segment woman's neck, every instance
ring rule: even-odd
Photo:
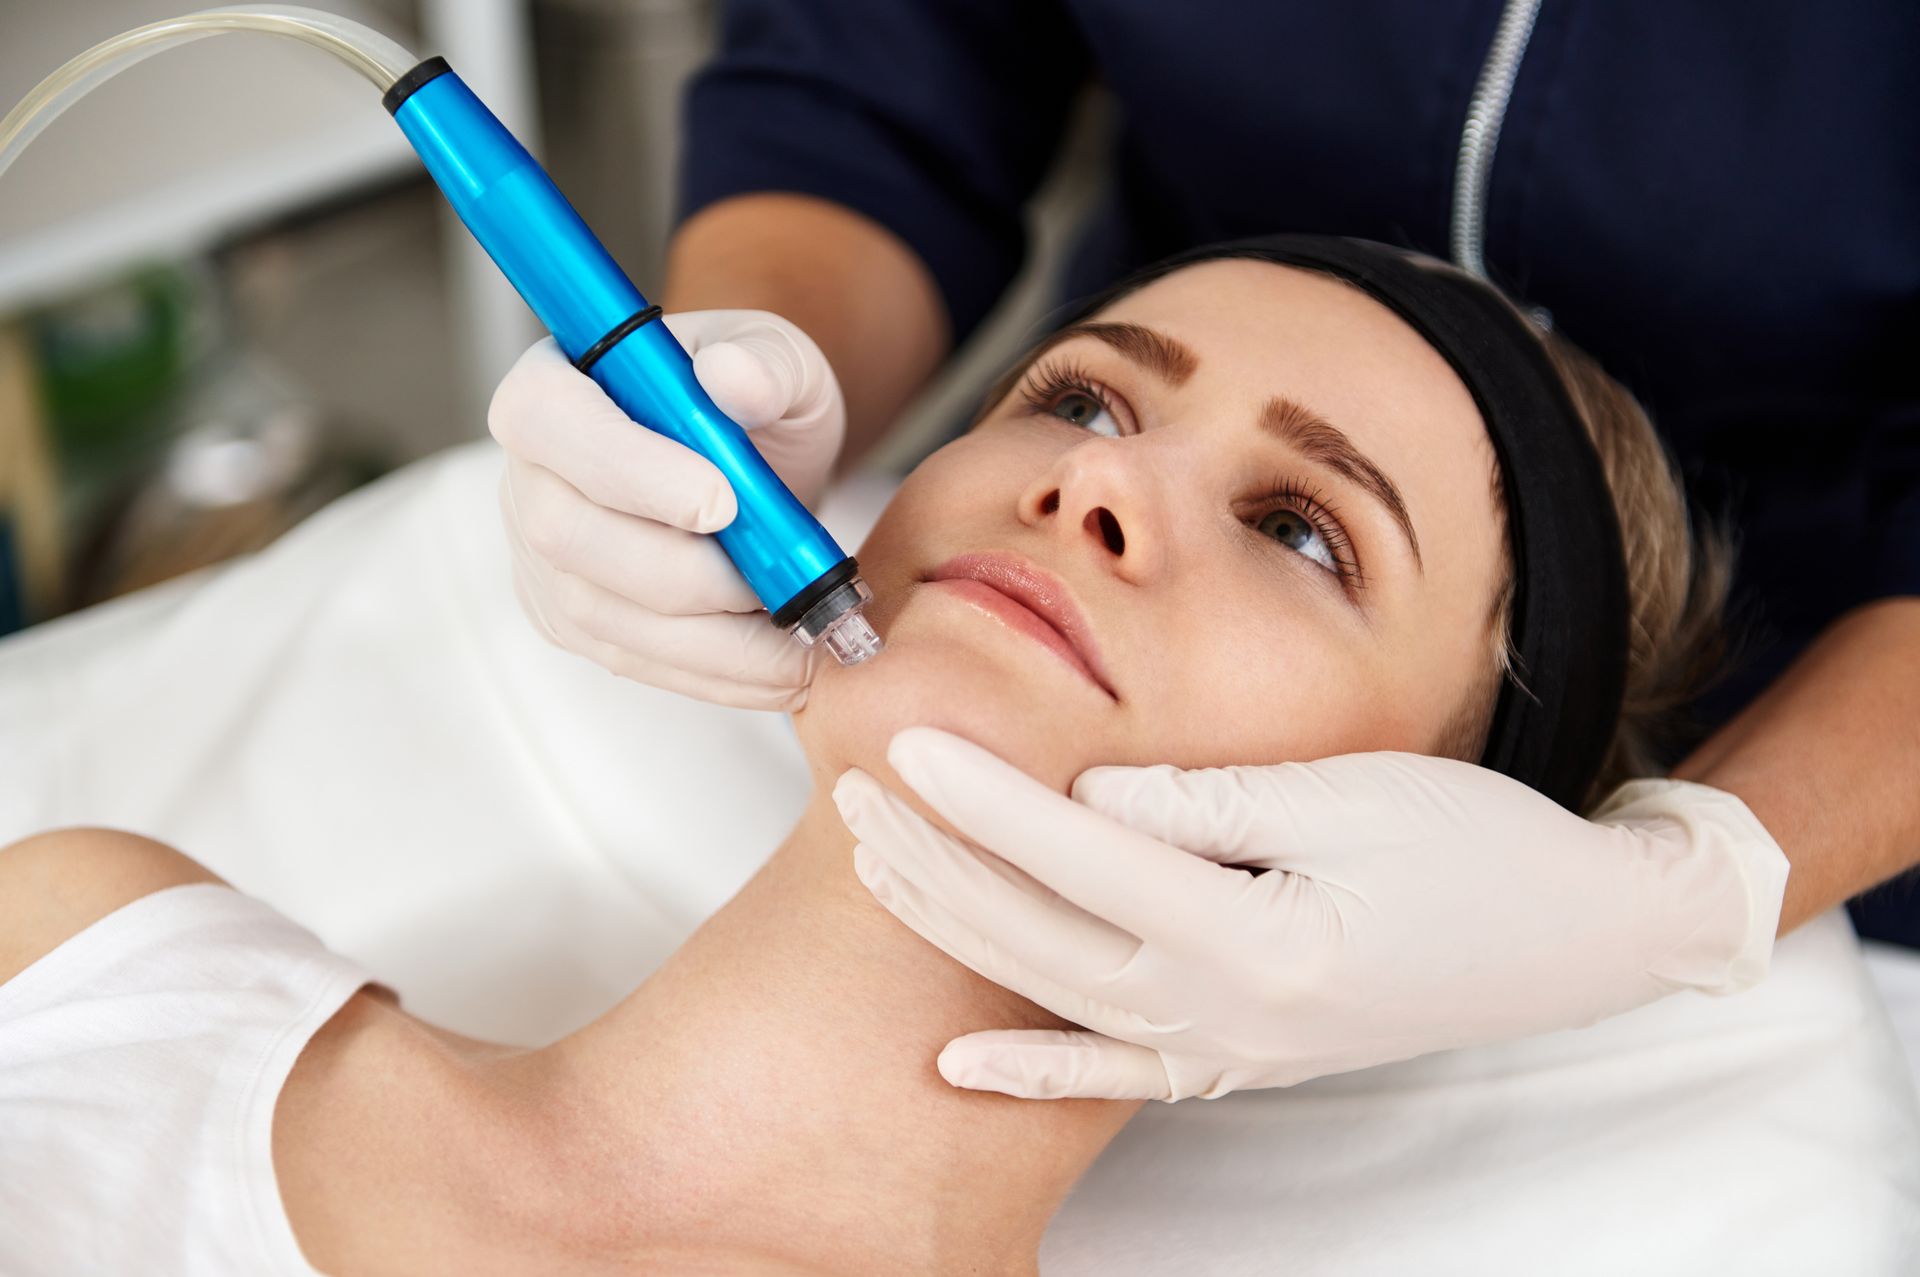
[[[935,1071],[936,1054],[955,1035],[983,1028],[1066,1028],[1062,1021],[952,962],[877,905],[852,872],[852,840],[826,792],[819,791],[794,832],[758,873],[639,989],[601,1019],[545,1050],[482,1062],[498,1093],[539,1112],[540,1141],[555,1152],[541,1176],[554,1190],[542,1217],[570,1219],[567,1230],[606,1254],[709,1245],[785,1256],[835,1272],[1030,1272],[1044,1226],[1078,1177],[1139,1106],[1099,1101],[1033,1102],[954,1089]]]

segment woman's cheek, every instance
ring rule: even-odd
[[[1136,746],[1143,763],[1165,762],[1185,768],[1277,764],[1389,746],[1378,743],[1389,737],[1380,688],[1351,653],[1320,635],[1285,625],[1266,627],[1267,642],[1231,644],[1188,657],[1177,688],[1171,687]]]

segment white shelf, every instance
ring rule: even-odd
[[[419,167],[417,158],[365,79],[322,53],[286,40],[239,32],[164,50],[105,83],[55,121],[0,180],[0,315],[98,283],[142,261],[173,259],[210,247],[270,220]],[[539,153],[526,0],[374,0],[317,0],[317,6],[366,22],[418,54],[444,54],[510,129]],[[195,0],[0,0],[0,113],[71,56],[114,34],[195,8]],[[493,385],[540,330],[529,311],[448,212],[448,291],[466,415],[480,422]],[[384,9],[412,10],[424,34],[417,37],[385,19]]]
[[[369,84],[343,65],[303,45],[249,33],[203,39],[149,58],[100,87],[54,122],[0,180],[0,313],[86,286],[137,262],[191,253],[287,212],[407,171],[418,163]],[[0,0],[0,111],[8,109],[47,73],[98,39],[194,7],[179,0],[91,0],[84,4]],[[327,6],[360,18],[350,3]]]

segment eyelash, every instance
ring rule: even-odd
[[[1324,540],[1334,560],[1336,573],[1344,587],[1359,589],[1366,583],[1349,537],[1329,500],[1305,480],[1282,474],[1253,503],[1255,523],[1280,509],[1292,509],[1306,518]],[[1114,394],[1069,360],[1038,362],[1023,379],[1021,393],[1032,416],[1051,411],[1069,394],[1081,394],[1099,403],[1104,411],[1115,414]]]
[[[1077,365],[1066,361],[1037,363],[1029,372],[1023,384],[1023,395],[1032,411],[1036,413],[1051,411],[1069,393],[1083,394],[1101,404],[1102,408],[1111,413],[1114,409],[1111,395],[1104,386],[1092,379]]]

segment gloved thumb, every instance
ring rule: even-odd
[[[810,364],[787,331],[763,325],[703,347],[693,356],[696,375],[718,406],[743,427],[753,431],[777,422],[788,428],[805,429],[817,426],[834,407],[831,381]]]
[[[952,1039],[937,1058],[941,1076],[957,1088],[997,1092],[1026,1099],[1094,1098],[1172,1100],[1172,1086],[1161,1055],[1156,1051],[1087,1031],[1024,1030],[988,1030]]]
[[[695,376],[719,409],[753,434],[754,445],[803,501],[812,501],[823,487],[845,439],[845,406],[837,381],[821,350],[804,331],[780,316],[759,310],[681,312],[663,317],[665,324],[692,356]]]

